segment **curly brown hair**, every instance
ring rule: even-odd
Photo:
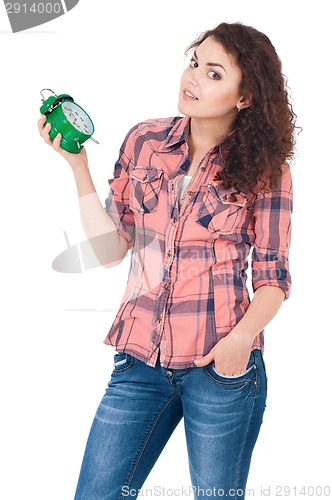
[[[275,189],[282,174],[283,165],[294,157],[296,117],[289,99],[286,80],[282,72],[281,62],[274,47],[268,37],[254,28],[240,23],[221,23],[217,27],[202,34],[187,48],[186,53],[196,48],[208,37],[212,37],[221,44],[226,52],[233,56],[242,73],[242,79],[240,85],[240,94],[250,99],[250,106],[239,112],[234,125],[235,131],[225,143],[227,153],[224,157],[224,164],[223,169],[217,172],[214,181],[221,181],[226,189],[234,188],[239,192],[247,192],[254,200],[259,193],[263,194],[271,190]]]

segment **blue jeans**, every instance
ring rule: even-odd
[[[265,367],[261,351],[256,349],[251,352],[246,372],[240,376],[230,377],[221,376],[216,372],[212,363],[206,366],[181,369],[169,369],[161,367],[159,360],[154,368],[126,353],[115,353],[113,372],[92,424],[86,447],[74,500],[115,500],[137,498],[140,489],[175,428],[183,416],[192,485],[190,487],[195,499],[208,498],[231,498],[235,500],[243,500],[252,453],[261,425],[265,408],[267,385]]]

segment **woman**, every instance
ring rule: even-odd
[[[83,227],[103,267],[119,264],[130,248],[132,257],[127,286],[119,311],[104,343],[116,346],[112,376],[91,427],[74,500],[135,498],[154,464],[179,421],[184,417],[192,490],[196,498],[212,497],[243,499],[252,453],[260,428],[265,407],[267,383],[263,357],[264,329],[290,294],[291,281],[288,260],[291,233],[292,181],[288,161],[293,157],[295,116],[289,103],[279,59],[269,39],[248,25],[223,23],[199,37],[189,48],[192,58],[181,79],[178,107],[182,117],[144,121],[131,129],[121,147],[105,208],[101,205],[91,179],[85,149],[75,156],[60,148],[60,134],[52,142],[49,136],[50,125],[43,127],[45,116],[39,120],[40,135],[70,163],[76,181]],[[246,273],[250,249],[252,253],[252,283],[254,294],[251,302],[246,285]]]

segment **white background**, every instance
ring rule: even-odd
[[[304,2],[280,0],[276,3],[257,0],[229,2],[219,0],[158,2],[147,0],[135,1],[83,0],[68,14],[44,25],[12,35],[3,5],[0,14],[1,89],[1,286],[1,453],[2,457],[0,499],[69,500],[73,498],[86,440],[94,414],[111,374],[114,349],[102,344],[119,306],[127,277],[129,258],[114,270],[99,268],[78,274],[60,274],[51,269],[53,258],[66,249],[65,230],[72,246],[85,239],[80,220],[74,179],[67,163],[42,141],[37,130],[41,88],[48,87],[59,93],[68,93],[92,115],[100,147],[89,141],[86,146],[93,178],[101,201],[105,199],[120,145],[127,131],[141,119],[176,115],[179,79],[183,68],[185,47],[200,33],[220,23],[242,21],[266,33],[278,51],[292,94],[293,104],[304,133],[299,136],[297,162],[293,165],[294,205],[291,262],[293,285],[291,297],[266,329],[265,359],[268,371],[269,391],[264,423],[254,452],[248,484],[256,498],[286,498],[286,493],[276,496],[276,485],[294,488],[287,498],[299,499],[301,487],[332,485],[330,455],[331,442],[330,423],[331,298],[331,278],[330,191],[331,187],[330,120],[331,72],[330,68],[331,30],[327,1]],[[183,425],[181,421],[143,487],[172,489],[190,486]]]

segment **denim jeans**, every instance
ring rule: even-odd
[[[258,436],[265,408],[267,385],[265,367],[261,351],[255,348],[251,353],[246,372],[239,376],[222,376],[216,372],[212,363],[206,366],[181,369],[168,369],[160,366],[159,358],[156,367],[149,366],[131,355],[122,352],[114,354],[114,369],[93,421],[88,439],[75,495],[75,500],[105,500],[134,499],[177,425],[183,416],[193,495],[195,499],[208,498],[231,498],[235,500],[243,500],[253,448]]]

